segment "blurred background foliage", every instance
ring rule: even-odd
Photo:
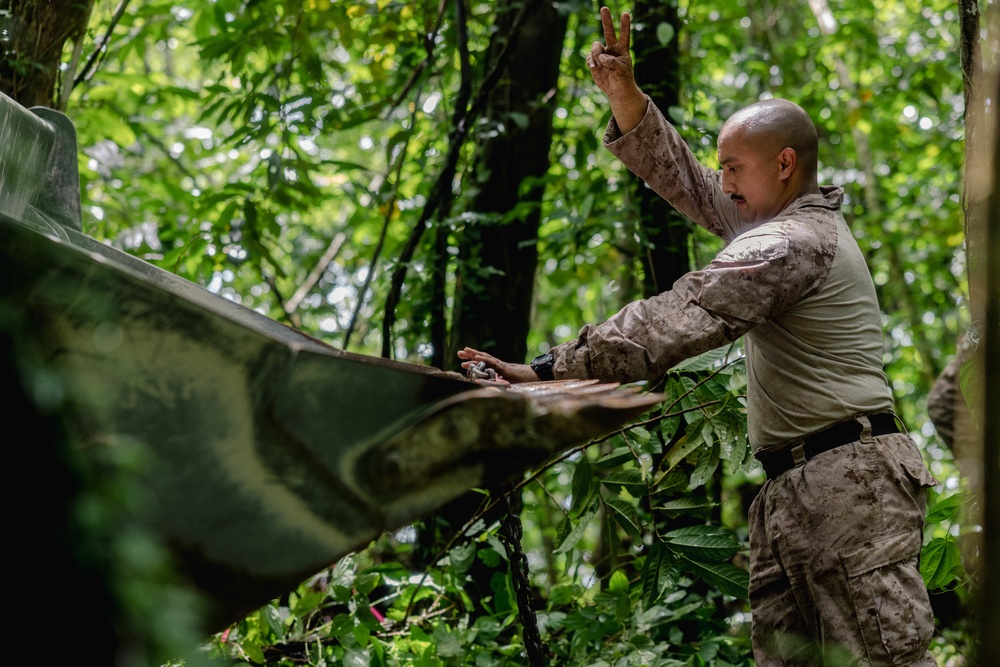
[[[458,367],[442,350],[441,332],[451,327],[458,276],[469,290],[498,271],[459,247],[476,226],[505,225],[537,209],[536,258],[533,285],[530,325],[520,342],[530,358],[642,295],[644,242],[634,178],[599,145],[609,110],[582,59],[600,33],[596,4],[574,0],[554,3],[565,31],[525,37],[539,51],[559,37],[558,81],[543,97],[551,113],[550,162],[544,174],[526,179],[504,213],[485,213],[472,204],[491,181],[477,160],[490,142],[529,126],[534,112],[479,103],[480,92],[519,84],[516,71],[491,75],[522,9],[536,11],[539,3],[285,0],[96,0],[85,32],[65,46],[59,94],[78,131],[84,231],[227,298],[351,352]],[[526,664],[517,597],[530,594],[542,643],[553,665],[750,665],[746,601],[746,508],[764,477],[748,452],[742,398],[745,381],[739,345],[685,363],[654,385],[670,399],[643,423],[555,459],[516,484],[529,580],[518,581],[496,512],[503,495],[488,489],[467,499],[464,524],[436,517],[383,538],[206,642],[205,656],[245,664],[446,665]],[[954,457],[927,417],[926,397],[970,325],[963,222],[964,108],[958,5],[941,0],[771,2],[767,0],[699,3],[676,0],[674,23],[657,19],[656,6],[611,4],[612,12],[634,11],[634,37],[677,50],[680,90],[670,115],[704,164],[716,165],[715,136],[729,113],[769,96],[791,98],[812,113],[820,134],[821,181],[845,188],[845,216],[869,262],[883,308],[885,365],[900,413],[941,485],[933,492],[923,565],[940,620],[934,650],[941,665],[961,665],[970,648],[969,580],[955,541],[976,529],[960,520],[965,498]],[[693,229],[680,251],[691,269],[705,263],[721,247],[717,238]]]

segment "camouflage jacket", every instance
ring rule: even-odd
[[[602,324],[584,326],[577,337],[553,348],[555,378],[594,378],[625,383],[658,378],[681,361],[746,336],[748,431],[754,451],[771,449],[859,413],[892,409],[892,399],[882,368],[881,316],[869,270],[840,210],[842,190],[827,186],[797,199],[772,220],[755,226],[741,223],[735,205],[721,190],[721,173],[701,165],[673,127],[650,100],[643,122],[628,134],[621,135],[613,117],[605,135],[605,146],[675,208],[728,243],[709,264],[678,279],[669,291],[630,304]]]

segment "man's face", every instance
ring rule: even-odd
[[[738,129],[722,129],[718,143],[718,155],[722,171],[722,190],[736,204],[741,223],[758,224],[769,221],[779,213],[786,203],[782,197],[782,189],[780,151],[773,152],[744,138],[744,133]]]

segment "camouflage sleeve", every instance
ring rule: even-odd
[[[739,224],[735,204],[722,193],[718,173],[700,164],[679,134],[650,99],[644,118],[638,126],[627,134],[622,135],[614,118],[610,120],[604,136],[604,146],[656,192],[680,212],[709,231],[729,241],[748,228]]]
[[[806,249],[789,248],[789,237],[781,227],[765,225],[741,236],[720,252],[706,268],[688,273],[675,282],[672,289],[656,296],[629,304],[603,324],[583,326],[576,339],[557,346],[551,351],[555,359],[554,374],[556,378],[594,378],[625,383],[658,378],[679,362],[735,340],[757,325],[767,321],[819,289],[829,272],[832,253],[808,253]]]

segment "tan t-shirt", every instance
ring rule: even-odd
[[[754,226],[740,223],[734,203],[721,192],[720,173],[700,165],[680,136],[650,101],[642,123],[624,136],[611,119],[604,144],[655,191],[684,214],[728,243],[705,268],[683,275],[667,292],[630,304],[602,324],[583,326],[577,338],[553,348],[555,378],[598,378],[604,381],[632,382],[657,378],[682,360],[733,341],[746,333],[749,440],[756,453],[817,431],[859,413],[892,409],[892,398],[882,368],[882,320],[868,267],[840,211],[842,190],[830,187],[797,199],[771,221]]]

